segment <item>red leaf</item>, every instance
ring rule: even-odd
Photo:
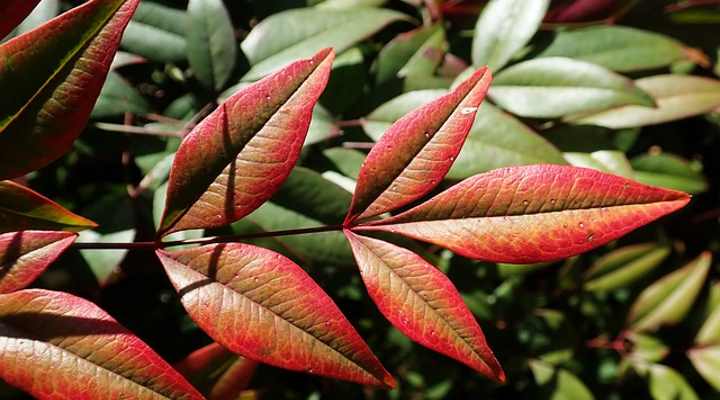
[[[0,181],[0,233],[33,229],[34,230],[59,230],[78,231],[98,226],[94,222],[73,213],[53,201],[26,187],[12,181]]]
[[[28,286],[74,242],[78,235],[68,232],[20,231],[0,234],[0,293],[8,293],[22,289]]]
[[[237,399],[242,391],[247,388],[258,364],[257,362],[234,354],[215,342],[193,352],[176,365],[176,369],[193,382],[200,381],[209,381],[202,386],[209,400]]]
[[[0,85],[4,95],[0,97],[0,179],[17,177],[47,165],[68,151],[85,126],[103,84],[125,28],[137,7],[139,0],[91,0],[71,10],[33,30],[14,38],[0,46]]]
[[[23,21],[26,16],[30,14],[30,13],[41,0],[4,0],[0,5],[0,31],[0,40],[6,36],[17,26]]]
[[[97,306],[83,299],[64,293],[42,290],[25,290],[0,296],[0,378],[10,384],[24,390],[39,399],[165,399],[203,399],[201,395],[148,346]]]
[[[159,250],[158,255],[191,318],[213,339],[232,351],[255,360],[287,369],[302,371],[365,384],[394,386],[394,379],[390,376],[333,302],[301,268],[285,257],[271,251],[242,243],[203,246],[171,252]]]
[[[445,176],[460,151],[474,120],[477,109],[483,100],[492,79],[490,71],[482,67],[450,93],[413,111],[394,123],[373,148],[362,165],[346,222],[347,225],[359,218],[369,218],[399,208],[416,200],[430,192]]]
[[[580,22],[603,18],[612,13],[613,10],[617,8],[618,4],[618,0],[572,0],[556,6],[551,9],[545,17],[545,21],[561,23],[566,22]]]
[[[686,193],[648,186],[620,177],[588,169],[555,165],[530,166],[503,168],[469,178],[422,204],[397,216],[355,229],[393,232],[442,246],[466,257],[496,262],[525,263],[552,261],[572,256],[602,245],[680,208],[687,204],[690,198]]]
[[[422,345],[460,361],[486,376],[504,383],[505,375],[488,345],[480,328],[451,281],[442,273],[419,256],[407,250],[383,241],[356,235],[345,229],[345,234],[351,245],[363,279],[371,297],[385,317],[397,328],[406,335]]]
[[[296,62],[260,81],[244,88],[228,99],[193,130],[184,140],[175,157],[170,175],[165,212],[159,234],[165,234],[186,229],[219,227],[232,223],[253,211],[271,197],[284,181],[296,163],[312,117],[312,110],[327,83],[334,55],[332,49],[325,49],[316,54],[313,58]]]

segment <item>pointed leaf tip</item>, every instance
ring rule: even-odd
[[[358,177],[356,189],[345,222],[348,226],[358,219],[370,218],[406,205],[424,196],[437,186],[447,173],[458,155],[474,121],[477,110],[484,98],[492,79],[492,73],[485,67],[478,70],[458,86],[454,91],[418,108],[395,122],[381,138],[369,153],[362,166]]]
[[[328,80],[335,52],[327,47],[311,58],[292,63],[276,73],[242,89],[230,97],[186,136],[175,156],[170,174],[165,209],[159,235],[195,228],[209,228],[227,225],[247,215],[269,199],[285,180],[296,163],[309,128],[313,109]]]

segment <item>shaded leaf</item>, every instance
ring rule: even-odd
[[[703,77],[675,75],[659,75],[651,77],[642,78],[635,81],[636,86],[651,95],[657,104],[656,108],[628,105],[613,108],[588,115],[569,116],[568,120],[574,123],[597,125],[614,129],[652,125],[690,117],[706,113],[720,106],[720,81]]]
[[[557,31],[553,40],[550,45],[542,50],[536,57],[566,57],[585,61],[603,66],[614,71],[625,72],[666,67],[675,62],[687,58],[687,53],[684,45],[676,40],[661,34],[629,27],[600,25],[578,29]]]
[[[241,391],[247,388],[252,378],[258,363],[235,354],[216,343],[212,343],[193,352],[174,367],[197,387],[201,387],[209,400],[215,400],[236,399]]]
[[[480,16],[475,27],[472,46],[472,57],[473,65],[478,66],[486,65],[494,71],[498,70],[506,64],[513,56],[519,50],[529,41],[538,29],[549,4],[549,0],[538,0],[530,2],[519,0],[492,0],[487,5]]]
[[[480,373],[496,381],[504,382],[506,376],[488,345],[480,328],[455,287],[443,273],[414,253],[386,242],[357,235],[346,229],[345,234],[353,249],[353,253],[370,296],[383,314],[393,325],[410,338],[426,347],[455,359],[469,366]]]
[[[645,243],[622,247],[611,252],[598,259],[584,274],[585,281],[584,288],[590,291],[605,291],[612,290],[629,285],[639,279],[658,266],[670,255],[670,249],[666,246],[660,246],[654,243]]]
[[[555,368],[551,365],[542,361],[531,359],[528,364],[536,382],[540,385],[550,385],[548,388],[550,392],[548,398],[552,400],[591,400],[595,398],[578,377],[565,369]]]
[[[107,77],[96,103],[91,114],[91,118],[104,118],[122,116],[126,113],[132,113],[140,115],[145,115],[150,111],[150,107],[147,102],[134,87],[115,72],[110,72]]]
[[[356,190],[345,222],[349,223],[358,218],[368,218],[407,205],[428,193],[439,183],[448,171],[458,154],[473,123],[477,109],[482,101],[492,78],[488,69],[480,69],[452,92],[417,109],[395,122],[381,138],[371,151],[364,162],[358,177]]]
[[[644,289],[631,307],[627,320],[628,328],[637,332],[654,330],[663,325],[676,324],[682,320],[690,309],[702,287],[710,267],[711,257],[710,252],[705,252],[684,267],[669,274]]]
[[[27,17],[40,1],[41,0],[5,0],[0,6],[0,14],[2,17],[0,20],[0,40],[6,36]]]
[[[332,47],[339,53],[349,48],[354,44],[373,34],[392,22],[409,19],[405,15],[391,10],[374,8],[335,9],[301,8],[281,12],[273,15],[260,22],[243,41],[241,47],[253,67],[242,79],[250,82],[262,77],[295,59],[309,56],[325,47]]]
[[[36,230],[55,230],[78,231],[97,226],[94,222],[73,213],[51,200],[28,188],[12,181],[0,181],[0,233],[11,232],[31,229]]]
[[[164,217],[159,233],[163,234],[194,228],[208,228],[226,225],[245,216],[265,202],[280,186],[295,165],[308,130],[313,108],[327,82],[334,54],[326,48],[311,59],[295,62],[277,73],[242,89],[223,103],[187,135],[176,154],[170,174]]]
[[[0,86],[14,95],[0,97],[0,179],[16,177],[42,167],[63,155],[71,146],[84,127],[107,74],[122,33],[139,1],[135,0],[93,0],[71,10],[56,18],[39,28],[26,33],[0,45]]]
[[[186,59],[186,42],[185,37],[189,20],[187,15],[184,11],[164,6],[157,3],[144,1],[140,4],[122,39],[122,47],[145,58],[158,62],[178,62]]]
[[[152,399],[203,399],[201,395],[148,346],[97,306],[83,299],[65,293],[42,290],[25,290],[0,296],[0,378],[40,399],[75,398],[94,399],[117,398]]]
[[[631,104],[652,107],[654,103],[652,97],[636,86],[628,79],[597,65],[582,61],[559,57],[547,57],[526,61],[512,66],[499,73],[490,92],[491,99],[502,108],[523,117],[552,118],[578,113],[593,111]]]
[[[324,150],[323,155],[328,158],[339,171],[347,177],[356,180],[359,174],[363,162],[366,156],[365,154],[357,150],[338,147]]]
[[[74,242],[78,235],[68,232],[34,231],[27,231],[13,232],[0,234],[0,293],[8,293],[22,289],[28,286]]]
[[[434,197],[426,202],[396,216],[356,228],[360,230],[392,232],[445,247],[465,257],[490,261],[522,264],[556,260],[572,256],[602,245],[684,206],[690,200],[686,194],[647,186],[617,176],[604,174],[594,170],[556,165],[541,165],[503,168],[469,178]]]
[[[222,0],[190,0],[188,4],[188,19],[187,42],[188,60],[193,71],[198,80],[206,87],[212,90],[219,91],[224,87],[231,75],[235,65],[237,54],[234,31],[228,12]]]
[[[322,290],[302,269],[283,256],[261,248],[239,243],[204,246],[171,252],[157,252],[173,285],[180,294],[182,303],[195,322],[216,341],[232,351],[255,360],[288,369],[307,372],[367,384],[393,386],[395,381],[385,370],[329,297]]]
[[[640,155],[632,159],[631,163],[634,170],[633,177],[638,181],[648,184],[677,190],[681,190],[690,193],[700,193],[706,191],[708,187],[707,180],[695,165],[677,156],[666,153],[659,154],[646,154]]]

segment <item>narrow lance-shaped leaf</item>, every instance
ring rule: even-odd
[[[2,39],[10,33],[17,26],[21,23],[26,16],[30,14],[30,13],[41,0],[4,0],[0,5],[0,31],[0,39]]]
[[[136,399],[204,399],[201,395],[180,375],[148,346],[97,306],[83,299],[65,293],[42,290],[25,290],[0,296],[0,378],[40,399],[76,398],[83,399],[129,398]]]
[[[407,250],[386,242],[357,235],[346,229],[345,234],[350,243],[364,282],[371,297],[385,317],[403,333],[422,345],[460,361],[486,376],[502,383],[505,379],[504,373],[488,345],[480,328],[451,281],[441,272],[419,256]]]
[[[396,216],[354,229],[393,232],[442,246],[466,257],[496,262],[520,263],[521,264],[556,260],[576,255],[602,245],[684,206],[690,199],[685,193],[646,186],[624,178],[588,169],[555,165],[539,165],[503,168],[469,178],[424,203]]]
[[[212,338],[230,350],[252,359],[279,367],[367,384],[393,386],[394,381],[329,297],[322,290],[301,268],[285,257],[265,249],[240,243],[205,246],[171,252],[159,251],[157,253],[172,283],[181,296],[181,301],[193,320]]]
[[[709,302],[712,306],[706,318],[695,339],[695,344],[700,346],[712,344],[720,346],[720,283],[715,283],[710,290]]]
[[[22,289],[28,286],[74,242],[78,235],[68,232],[34,231],[20,231],[0,234],[0,293],[8,293]]]
[[[188,60],[193,71],[200,82],[211,90],[219,91],[225,86],[235,66],[237,49],[233,27],[227,10],[222,0],[191,0],[188,4],[188,25],[187,42]]]
[[[26,230],[30,229],[39,230],[55,230],[78,231],[97,226],[94,222],[73,213],[58,204],[36,192],[20,184],[8,180],[0,182],[0,233]]]
[[[612,290],[629,284],[639,279],[662,263],[670,253],[670,249],[666,246],[660,246],[654,243],[645,243],[634,245],[626,246],[609,253],[597,260],[585,274],[586,283],[584,285],[585,289],[591,291],[601,291]]]
[[[472,49],[472,59],[475,66],[487,65],[494,70],[498,70],[506,64],[518,50],[522,48],[532,37],[538,29],[548,7],[549,0],[535,0],[530,2],[521,0],[494,0],[489,2],[479,18],[475,27]]]
[[[327,82],[334,54],[329,48],[320,52],[310,59],[299,61],[256,83],[245,87],[225,101],[186,136],[176,154],[170,174],[165,210],[159,234],[165,234],[186,229],[218,227],[229,224],[250,213],[268,199],[281,185],[295,165],[309,127],[313,108]]]
[[[491,74],[486,67],[477,71],[452,92],[421,107],[395,122],[372,149],[362,166],[346,221],[351,224],[355,219],[372,217],[398,208],[413,202],[426,194],[439,184],[454,162],[471,128],[478,108],[483,100],[492,78]]]
[[[634,331],[645,331],[657,329],[661,325],[680,323],[690,309],[701,289],[710,268],[712,258],[710,252],[704,252],[697,258],[684,267],[669,274],[652,284],[643,291],[632,306],[627,319],[627,326]]]
[[[0,97],[0,179],[16,177],[44,166],[63,155],[69,149],[84,127],[104,82],[124,30],[140,0],[92,0],[67,12],[36,29],[26,33],[0,45],[0,86],[6,92],[14,95]]]

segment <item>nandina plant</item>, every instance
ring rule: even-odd
[[[529,264],[562,260],[602,246],[685,206],[691,197],[683,192],[646,185],[624,177],[581,167],[549,164],[505,167],[471,176],[447,188],[439,186],[459,155],[493,79],[488,67],[478,67],[446,93],[421,105],[391,124],[363,160],[344,220],[308,228],[177,239],[177,232],[222,228],[242,220],[267,202],[289,178],[300,157],[316,105],[330,78],[336,52],[326,47],[307,59],[294,60],[243,86],[212,110],[184,135],[171,163],[163,212],[155,240],[127,242],[78,241],[78,232],[97,227],[96,223],[69,210],[22,184],[22,177],[64,156],[84,129],[125,30],[140,0],[91,0],[34,29],[0,44],[0,86],[6,94],[0,100],[0,251],[0,379],[38,398],[203,398],[203,394],[186,380],[203,360],[230,352],[241,356],[228,380],[245,380],[258,363],[389,389],[397,383],[333,300],[292,258],[247,242],[256,239],[341,231],[348,242],[370,299],[389,322],[411,340],[463,364],[491,380],[503,383],[507,378],[500,363],[509,355],[493,353],[478,323],[451,280],[417,251],[417,241],[443,248],[468,259],[497,263]],[[86,251],[129,249],[154,252],[191,320],[215,342],[173,368],[145,343],[93,303],[68,293],[27,287],[70,248]],[[12,29],[32,8],[33,2],[12,1],[1,6],[0,37]],[[206,78],[212,91],[221,89],[230,75],[224,70],[198,68],[198,79]],[[229,398],[234,390],[216,385],[212,398]]]

